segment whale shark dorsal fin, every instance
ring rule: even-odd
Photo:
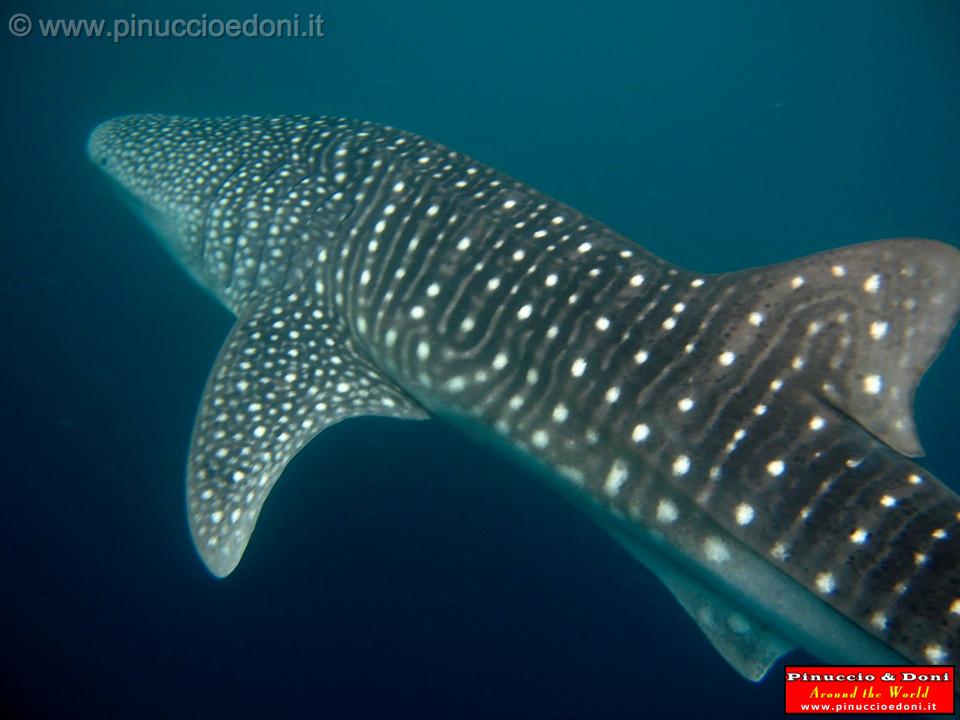
[[[808,326],[791,328],[799,339],[788,348],[794,357],[785,357],[782,363],[797,372],[796,385],[855,420],[872,435],[907,457],[923,454],[913,418],[914,395],[921,377],[943,347],[957,321],[960,308],[960,253],[950,246],[931,240],[903,238],[861,244],[821,253],[778,265],[732,273],[726,276],[743,301],[741,333],[761,333],[764,313],[790,313],[793,308],[823,307],[822,321],[810,322]],[[785,344],[771,342],[769,347],[781,350]]]
[[[376,370],[355,345],[342,326],[311,293],[282,292],[263,297],[242,312],[220,352],[207,383],[194,428],[187,472],[188,515],[194,542],[208,569],[219,578],[228,575],[239,562],[255,525],[262,504],[287,463],[321,430],[343,419],[367,414],[419,420],[429,416],[417,403]]]
[[[657,575],[700,628],[723,658],[745,678],[754,682],[759,682],[779,658],[794,648],[793,644],[744,612],[732,602],[709,590],[703,585],[688,575],[677,572],[664,572],[660,570]]]

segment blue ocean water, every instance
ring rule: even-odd
[[[201,115],[293,112],[352,116],[407,128],[462,150],[592,215],[674,262],[707,272],[779,261],[844,244],[899,235],[929,236],[960,246],[960,5],[953,0],[758,1],[451,3],[327,0],[305,2],[130,2],[34,2],[2,10],[30,14],[35,32],[21,39],[0,28],[4,102],[0,290],[4,321],[0,409],[4,450],[0,553],[5,579],[0,601],[0,707],[7,717],[158,717],[502,718],[781,717],[783,694],[779,665],[758,687],[745,682],[723,662],[660,584],[587,519],[525,471],[442,424],[353,419],[326,431],[295,459],[270,497],[244,561],[228,580],[213,581],[195,555],[185,523],[183,473],[193,417],[209,368],[232,320],[175,265],[84,156],[85,137],[94,124],[121,113],[156,112]],[[40,19],[130,18],[240,18],[323,14],[325,38],[93,39],[42,38]],[[916,411],[930,471],[960,489],[956,415],[960,402],[960,345],[955,337],[922,383]]]

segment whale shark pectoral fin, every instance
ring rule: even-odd
[[[286,464],[321,430],[343,419],[366,414],[423,420],[429,414],[377,370],[356,348],[339,323],[320,309],[312,295],[288,292],[267,297],[243,311],[225,343],[209,377],[194,428],[187,472],[188,517],[195,546],[211,573],[224,578],[236,567],[248,542],[263,503]]]
[[[683,574],[657,571],[657,575],[700,628],[723,658],[746,679],[758,683],[780,657],[794,648],[793,643],[774,632],[739,608],[736,604],[711,591],[691,577]]]

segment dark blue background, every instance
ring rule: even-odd
[[[441,425],[358,419],[327,430],[290,465],[269,501],[242,565],[226,582],[211,580],[194,554],[185,523],[183,473],[193,416],[209,367],[232,320],[175,266],[84,157],[85,136],[95,123],[118,114],[149,111],[198,115],[289,112],[346,115],[394,124],[457,147],[597,217],[658,253],[690,268],[717,271],[771,262],[843,244],[896,235],[923,235],[960,245],[960,5],[955,0],[743,2],[355,2],[129,2],[3,2],[0,49],[3,71],[0,432],[4,448],[0,497],[0,677],[3,707],[22,717],[179,717],[482,718],[782,717],[780,670],[755,688],[728,668],[659,583],[580,514],[523,471]],[[326,39],[86,40],[11,38],[4,24],[14,10],[40,17],[166,17],[325,14]],[[921,386],[917,413],[930,469],[957,488],[960,348],[955,339]]]

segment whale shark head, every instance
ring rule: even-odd
[[[335,236],[354,203],[363,199],[366,177],[379,161],[370,157],[370,145],[382,140],[374,132],[383,128],[368,123],[332,118],[317,119],[298,116],[212,118],[143,115],[122,117],[102,123],[92,131],[87,146],[88,156],[118,184],[127,203],[154,229],[165,245],[195,279],[235,312],[250,294],[304,279],[315,261],[314,244]]]
[[[194,272],[200,263],[202,252],[194,240],[204,213],[204,193],[196,190],[202,185],[203,167],[210,162],[203,147],[208,141],[201,137],[191,138],[188,131],[178,131],[175,119],[158,116],[128,116],[104,122],[93,130],[87,144],[88,157],[111,178],[125,203],[153,229],[165,246],[185,267]]]

